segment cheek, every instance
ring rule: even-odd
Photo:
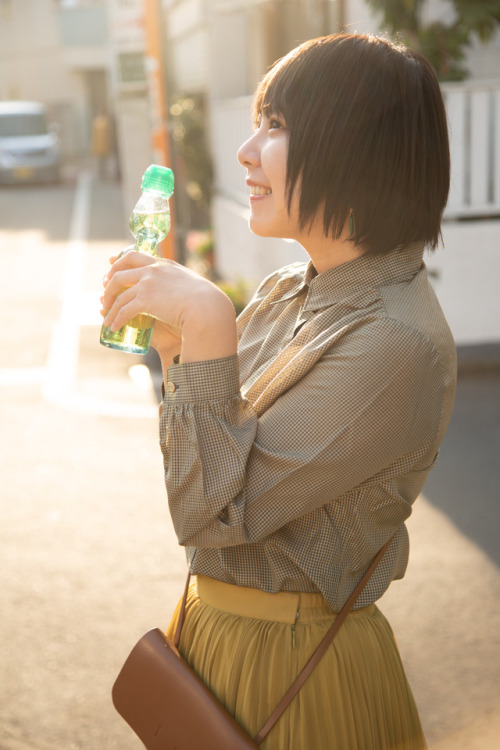
[[[261,155],[261,164],[264,171],[268,178],[276,183],[277,186],[284,188],[286,177],[286,170],[288,150],[288,146],[287,141],[283,138],[278,140],[277,137],[274,142],[268,143],[262,148]]]

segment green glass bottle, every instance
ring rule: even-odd
[[[129,224],[131,231],[135,238],[134,250],[154,256],[158,255],[157,246],[167,235],[170,229],[170,220],[169,199],[173,193],[174,183],[174,175],[170,169],[159,165],[151,165],[144,174],[142,181],[142,194],[131,215]],[[100,343],[106,346],[130,353],[145,354],[149,349],[152,336],[154,319],[144,314],[139,314],[117,331],[113,331],[108,327],[102,326],[100,338]]]

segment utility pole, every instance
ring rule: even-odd
[[[155,163],[165,166],[171,166],[172,162],[171,156],[168,123],[168,108],[166,83],[164,71],[162,48],[162,27],[159,0],[143,0],[146,44],[145,53],[145,65],[151,116],[152,142]],[[174,216],[171,211],[171,229],[169,234],[162,244],[162,255],[167,258],[175,260],[177,256],[175,245]]]

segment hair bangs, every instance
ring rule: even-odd
[[[385,252],[410,242],[423,241],[433,249],[440,238],[440,224],[449,189],[449,151],[446,115],[438,81],[430,64],[421,55],[381,37],[341,34],[309,40],[278,61],[257,86],[252,114],[257,124],[265,116],[283,116],[289,135],[286,180],[289,213],[295,189],[299,191],[299,222],[302,229],[322,215],[325,236],[339,237],[349,216],[354,217],[351,241],[372,253]]]
[[[282,115],[287,123],[290,117],[291,111],[289,103],[293,94],[293,87],[295,75],[295,66],[289,64],[300,55],[301,48],[293,50],[284,57],[277,61],[263,78],[257,87],[254,98],[252,114],[254,122],[258,122],[262,116]]]

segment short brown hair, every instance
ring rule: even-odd
[[[303,230],[323,206],[324,234],[339,237],[352,208],[354,217],[352,241],[374,253],[382,253],[414,241],[423,241],[431,248],[435,248],[441,235],[441,219],[448,195],[450,163],[446,115],[440,88],[433,68],[423,56],[403,46],[373,35],[340,35],[322,37],[305,42],[275,64],[257,87],[253,115],[272,114],[283,116],[289,131],[289,147],[287,169],[288,210],[294,190],[300,180],[299,219]]]

